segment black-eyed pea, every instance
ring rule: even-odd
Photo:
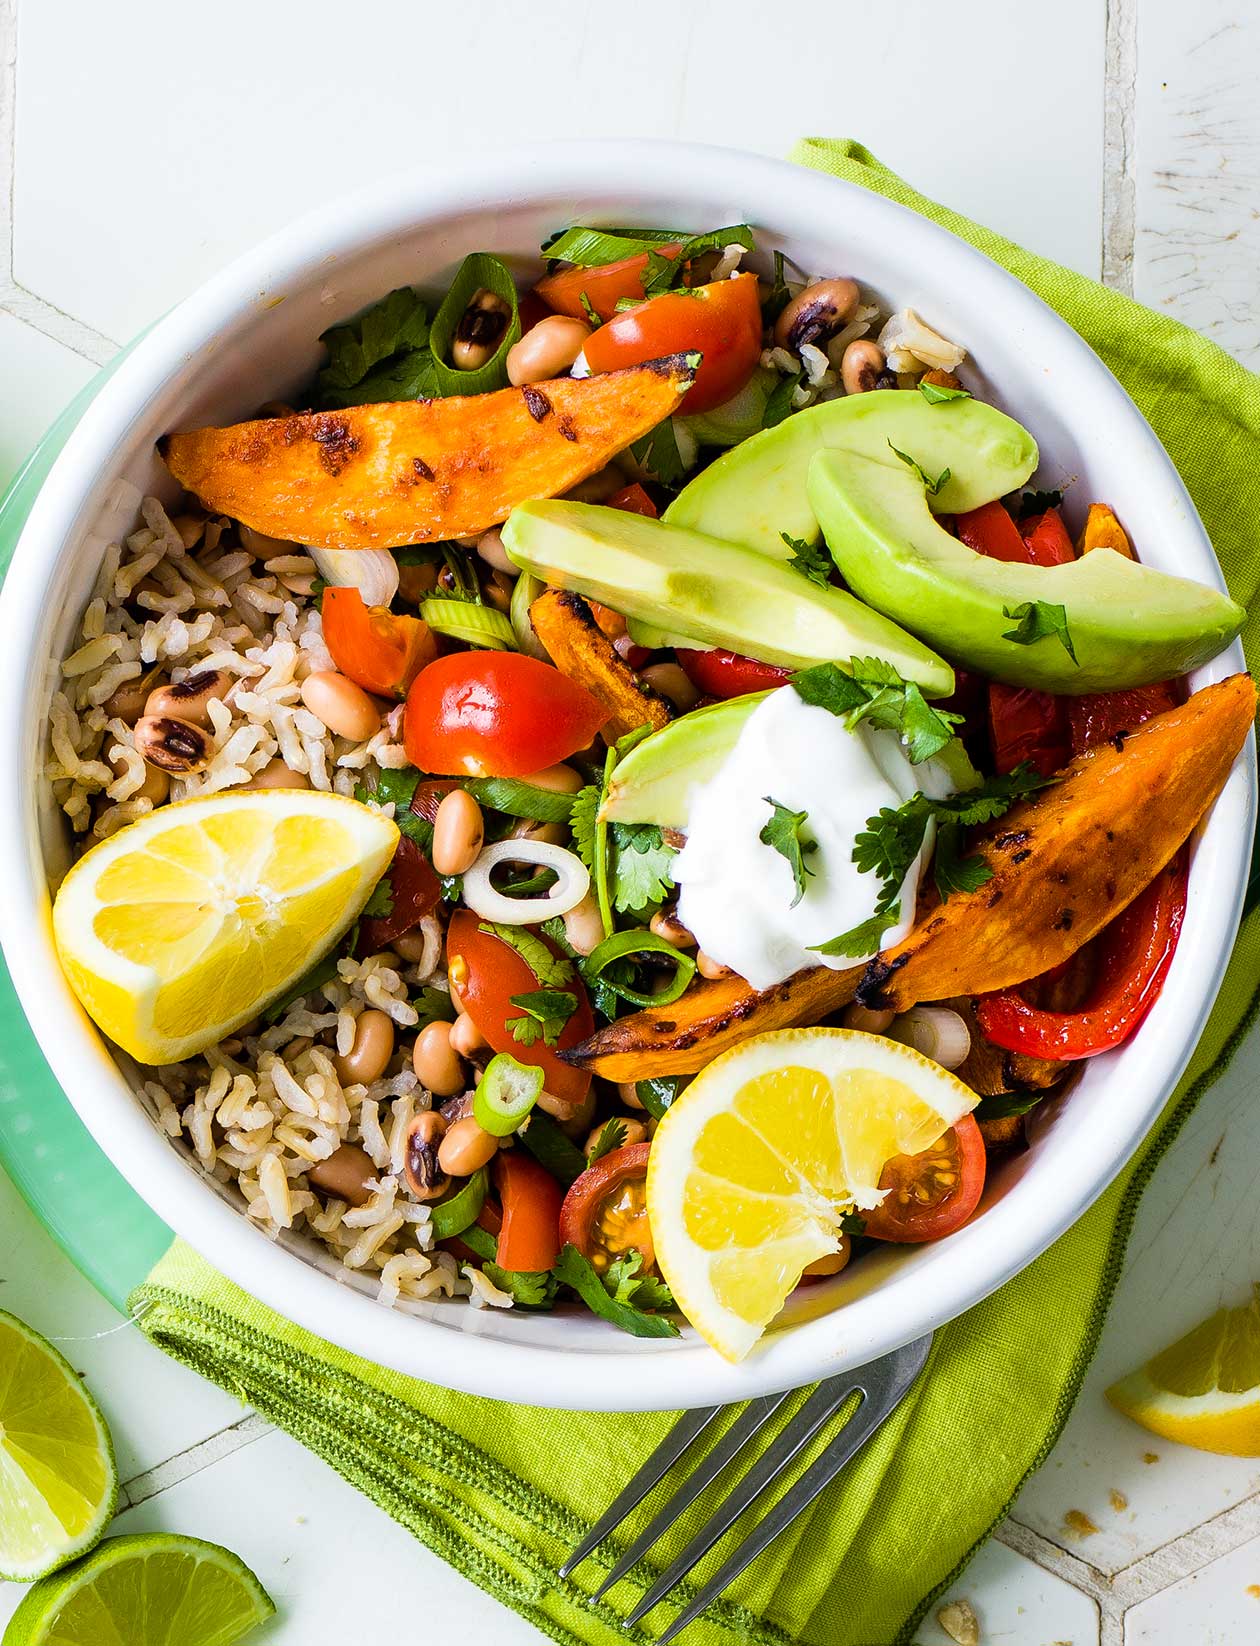
[[[444,795],[436,810],[432,837],[431,856],[434,869],[441,876],[460,876],[469,869],[480,854],[484,841],[484,818],[477,801],[463,789],[454,789]]]
[[[617,1083],[617,1091],[620,1098],[627,1106],[639,1111],[644,1111],[644,1106],[638,1095],[636,1083],[632,1082]]]
[[[182,775],[203,769],[208,762],[212,751],[211,741],[206,731],[200,727],[172,716],[143,716],[134,727],[135,748],[147,762],[171,774]]]
[[[847,345],[841,360],[841,378],[846,394],[855,394],[874,391],[878,386],[886,368],[885,355],[878,343],[870,339],[856,339]]]
[[[845,1008],[841,1017],[842,1026],[851,1030],[877,1035],[884,1035],[895,1019],[896,1013],[891,1010],[873,1010],[854,1002]]]
[[[381,718],[378,707],[362,688],[337,671],[329,670],[310,673],[301,684],[300,693],[304,706],[333,733],[354,742],[365,742],[380,728]]]
[[[546,843],[556,845],[564,845],[570,836],[566,824],[520,819],[510,829],[508,838]]]
[[[538,321],[509,351],[506,364],[509,381],[516,386],[545,381],[559,375],[571,367],[591,334],[590,327],[576,318],[554,315]]]
[[[640,678],[661,696],[665,698],[681,713],[689,711],[699,701],[700,693],[680,665],[668,661],[647,666],[639,671]]]
[[[355,1207],[365,1204],[370,1196],[368,1181],[376,1176],[376,1167],[364,1150],[354,1144],[343,1144],[325,1159],[312,1165],[307,1172],[308,1181],[327,1195],[342,1200]]]
[[[526,775],[521,781],[530,786],[558,793],[578,793],[585,785],[585,778],[574,768],[564,763],[559,763]]]
[[[806,345],[822,346],[847,323],[858,303],[860,295],[857,283],[847,277],[817,281],[805,288],[787,304],[777,319],[774,330],[774,340],[777,345],[797,352]]]
[[[669,908],[659,910],[652,917],[649,923],[649,929],[656,935],[678,948],[696,948],[696,939],[689,929],[679,920],[675,911]]]
[[[150,691],[143,710],[146,716],[173,716],[193,724],[206,726],[210,724],[209,704],[214,699],[227,702],[238,678],[226,670],[198,670],[176,683],[160,684]]]
[[[168,680],[164,670],[152,669],[134,679],[123,682],[101,706],[107,717],[121,719],[130,727],[145,714],[147,703],[152,692]]]
[[[484,1047],[487,1043],[471,1016],[466,1012],[461,1012],[450,1028],[450,1042],[453,1052],[462,1057],[470,1057],[477,1051]]]
[[[143,799],[150,801],[153,806],[163,805],[169,797],[171,782],[168,772],[146,761],[144,779],[140,787],[126,798],[130,801]],[[126,760],[109,758],[108,763],[117,778],[123,776],[129,768]]]
[[[501,572],[514,580],[519,576],[519,569],[509,557],[503,544],[500,527],[492,527],[478,537],[476,545],[476,553],[492,570]]]
[[[404,1154],[404,1180],[411,1195],[422,1202],[437,1199],[445,1192],[450,1180],[440,1161],[440,1149],[446,1134],[446,1122],[440,1114],[432,1111],[424,1111],[413,1116],[409,1125]]]
[[[416,606],[435,590],[438,578],[438,565],[434,562],[422,562],[414,564],[399,565],[399,595],[404,602]]]
[[[697,969],[702,978],[709,980],[720,980],[734,975],[732,969],[708,955],[703,950],[697,950],[696,963]]]
[[[616,1116],[615,1118],[624,1131],[624,1137],[617,1147],[626,1147],[646,1141],[648,1133],[644,1121],[632,1116]],[[593,1127],[586,1140],[582,1150],[588,1159],[598,1145],[604,1131],[604,1123]]]
[[[498,350],[511,319],[511,309],[505,301],[492,291],[483,287],[475,291],[457,325],[451,347],[451,361],[456,370],[476,370],[487,364]]]
[[[465,1084],[464,1070],[460,1058],[451,1045],[451,1024],[435,1021],[421,1030],[414,1043],[412,1057],[413,1069],[422,1086],[438,1097],[451,1097],[463,1091]]]
[[[239,792],[252,792],[274,789],[296,790],[310,788],[308,775],[293,771],[281,757],[276,757],[259,770],[250,781],[239,786]]]
[[[593,894],[589,893],[575,907],[567,912],[563,918],[566,940],[579,955],[589,955],[605,939],[604,927],[598,904]]]
[[[388,1065],[394,1051],[395,1033],[393,1021],[387,1014],[375,1009],[367,1009],[360,1014],[356,1022],[354,1039],[350,1052],[332,1059],[342,1086],[358,1084],[367,1085],[381,1077]]]
[[[468,1116],[455,1122],[447,1131],[441,1142],[438,1153],[438,1162],[442,1171],[452,1177],[467,1177],[487,1164],[495,1155],[499,1146],[499,1139],[482,1128],[473,1116]]]

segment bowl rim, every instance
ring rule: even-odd
[[[688,1332],[646,1356],[610,1330],[606,1349],[582,1350],[480,1336],[477,1310],[465,1309],[463,1328],[383,1307],[267,1237],[217,1193],[189,1192],[189,1165],[149,1117],[62,976],[51,938],[50,904],[35,827],[25,726],[33,691],[43,693],[48,660],[36,654],[34,614],[87,496],[109,472],[118,441],[175,374],[240,316],[295,281],[309,281],[327,259],[452,214],[478,216],[531,198],[591,189],[633,196],[645,178],[704,213],[706,198],[745,198],[766,208],[784,193],[827,214],[842,198],[848,236],[889,231],[933,263],[932,283],[948,290],[964,279],[1001,326],[1008,311],[1057,364],[1052,405],[1086,391],[1110,420],[1109,434],[1183,509],[1175,540],[1198,578],[1225,587],[1206,534],[1172,462],[1133,402],[1083,339],[1015,277],[946,229],[874,192],[820,172],[736,150],[661,140],[537,144],[397,176],[312,211],[230,263],[159,321],[120,363],[65,444],[30,510],[0,598],[0,856],[15,878],[0,910],[0,940],[25,1014],[61,1086],[105,1153],[160,1216],[229,1278],[286,1318],[364,1358],[435,1383],[490,1397],[528,1389],[531,1405],[630,1411],[725,1402],[796,1386],[869,1362],[964,1312],[1034,1260],[1102,1194],[1152,1126],[1188,1062],[1219,989],[1241,913],[1256,806],[1255,738],[1250,738],[1203,832],[1212,849],[1195,853],[1192,902],[1175,963],[1181,985],[1160,997],[1160,1033],[1140,1033],[1126,1050],[1126,1081],[1140,1096],[1112,1115],[1091,1116],[1095,1149],[1070,1191],[1034,1209],[1009,1193],[917,1265],[906,1289],[918,1307],[888,1307],[893,1286],[878,1286],[833,1312],[776,1331],[740,1366],[729,1366]],[[1247,667],[1237,641],[1196,676],[1204,684]]]

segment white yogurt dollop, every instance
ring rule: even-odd
[[[736,744],[714,778],[691,793],[686,844],[673,864],[673,876],[680,888],[679,915],[706,954],[736,971],[757,989],[769,987],[805,967],[821,964],[843,970],[859,963],[858,958],[821,956],[811,949],[869,919],[875,911],[881,885],[876,874],[859,872],[851,859],[856,836],[882,807],[898,808],[919,789],[938,796],[948,791],[939,774],[910,764],[896,733],[860,725],[851,732],[835,714],[805,703],[789,685],[776,691],[751,714]],[[792,810],[808,813],[800,837],[817,843],[804,859],[811,872],[801,901],[792,907],[796,887],[788,860],[758,837],[774,811],[765,796]],[[933,842],[930,825],[926,844],[901,885],[899,922],[884,933],[883,948],[900,940],[912,927],[919,877]]]

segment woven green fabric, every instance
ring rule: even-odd
[[[1022,1481],[1054,1444],[1092,1355],[1141,1191],[1187,1114],[1234,1054],[1256,1010],[1255,983],[1260,974],[1260,915],[1246,922],[1217,1007],[1183,1084],[1135,1164],[1055,1246],[999,1292],[937,1335],[928,1373],[851,1469],[686,1636],[693,1646],[800,1641],[815,1646],[880,1646],[909,1640],[926,1607],[1005,1512]],[[282,1320],[225,1281],[191,1251],[178,1244],[133,1299],[151,1340],[250,1403],[321,1456],[460,1571],[558,1640],[610,1646],[627,1638],[617,1625],[652,1575],[642,1566],[601,1604],[589,1600],[612,1557],[591,1558],[567,1583],[554,1578],[556,1564],[671,1423],[672,1414],[626,1419],[499,1404],[419,1384],[358,1360]],[[798,146],[793,158],[887,195],[931,217],[1001,262],[1058,310],[1098,351],[1136,400],[1180,466],[1239,601],[1250,603],[1258,574],[1250,538],[1260,511],[1260,383],[1217,349],[1174,322],[1041,259],[918,196],[856,144],[813,139]],[[675,1551],[708,1505],[705,1498],[663,1552]],[[650,1620],[656,1633],[673,1611],[665,1605]],[[1254,620],[1245,637],[1254,663]]]

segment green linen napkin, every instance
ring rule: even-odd
[[[1019,1486],[1056,1441],[1095,1347],[1142,1189],[1194,1104],[1232,1058],[1256,1012],[1260,957],[1260,916],[1246,922],[1224,988],[1188,1074],[1138,1158],[1093,1209],[1018,1278],[938,1334],[926,1375],[849,1471],[687,1634],[692,1646],[802,1642],[812,1646],[879,1646],[911,1640],[918,1621],[1006,1511]],[[557,1640],[611,1646],[626,1639],[618,1623],[652,1578],[644,1565],[600,1603],[589,1599],[614,1557],[592,1557],[566,1582],[554,1576],[559,1561],[669,1426],[674,1414],[627,1418],[531,1408],[529,1387],[504,1387],[511,1405],[448,1392],[369,1365],[284,1321],[230,1284],[188,1248],[178,1243],[131,1299],[150,1338],[296,1436],[461,1572]],[[1102,356],[1141,407],[1172,454],[1209,529],[1236,599],[1250,603],[1260,567],[1251,547],[1260,513],[1260,381],[1189,330],[1069,271],[1036,257],[913,192],[855,143],[813,139],[799,145],[792,158],[880,192],[936,220],[1001,262],[1061,313]],[[703,1498],[661,1553],[676,1551],[708,1507]],[[674,1613],[667,1604],[649,1618],[654,1635]],[[1244,638],[1255,663],[1253,618]]]

